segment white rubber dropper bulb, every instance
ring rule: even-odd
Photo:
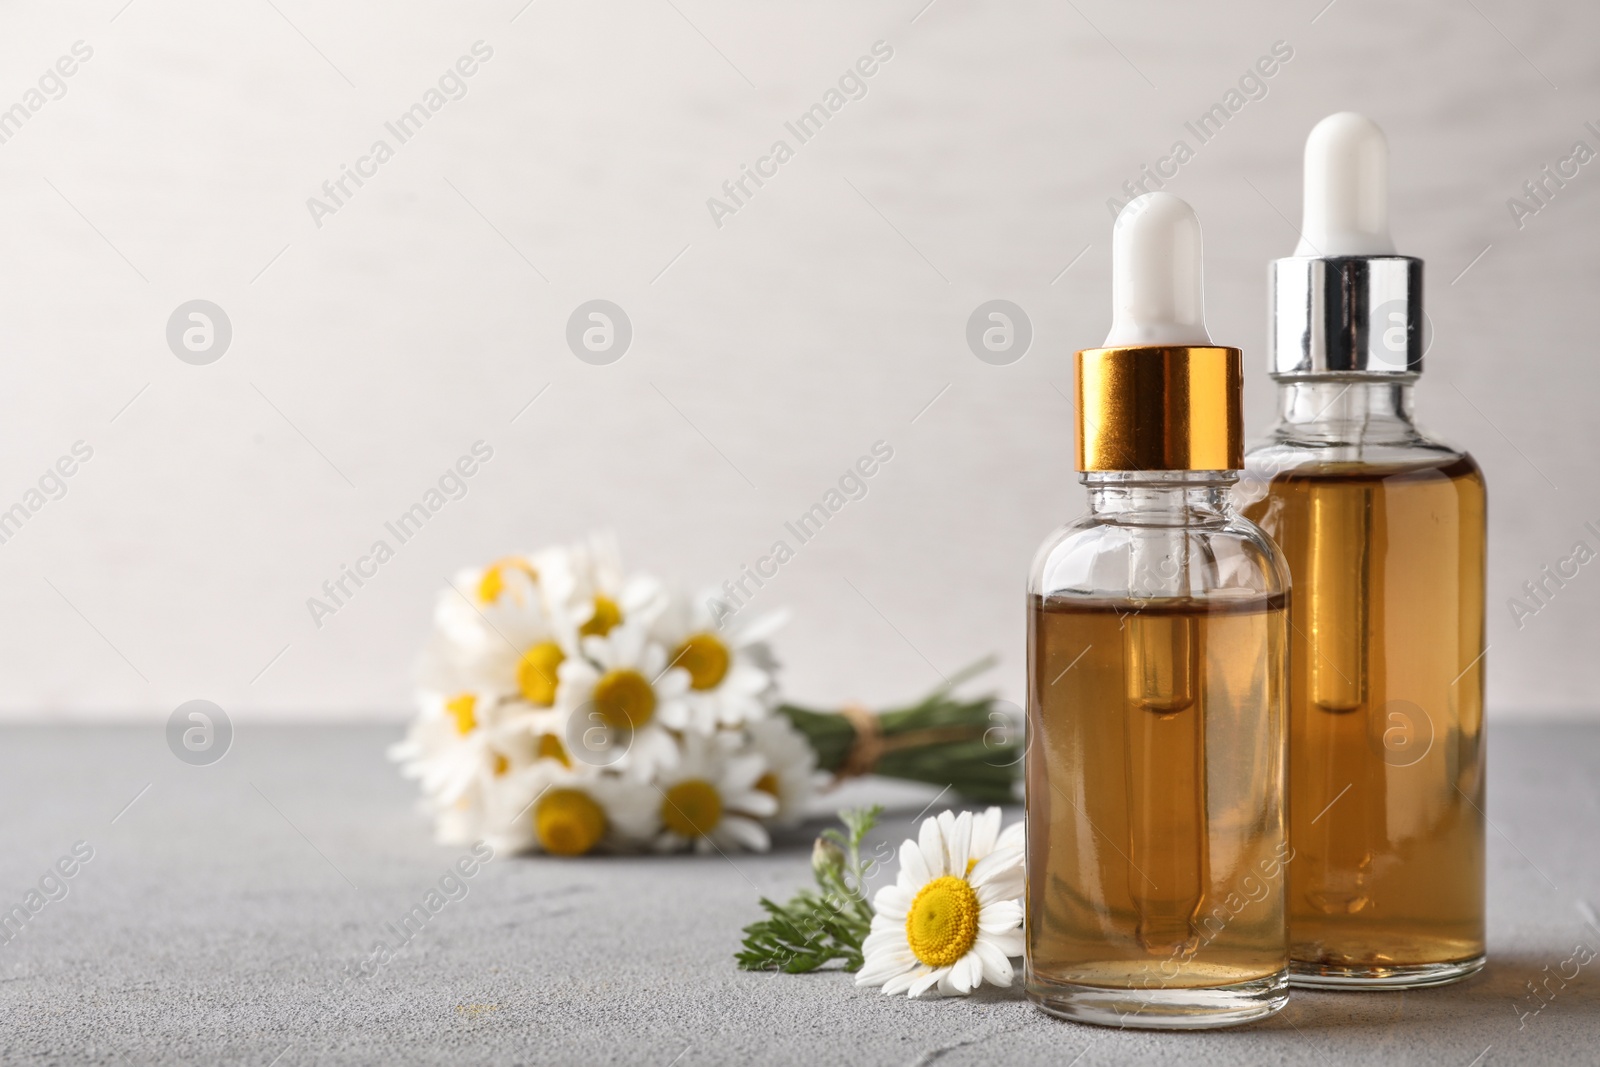
[[[1204,324],[1201,229],[1198,219],[1189,203],[1169,193],[1155,192],[1136,197],[1121,210],[1114,225],[1112,256],[1113,322],[1103,348],[1153,345],[1208,346],[1212,343]]]
[[[1322,119],[1307,137],[1304,160],[1304,204],[1302,237],[1293,255],[1297,256],[1395,255],[1388,219],[1388,147],[1384,132],[1371,120],[1355,112],[1340,112]]]

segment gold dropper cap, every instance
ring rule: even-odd
[[[1235,470],[1243,468],[1242,352],[1230,347],[1151,345],[1080,350],[1075,357],[1076,461],[1078,471]]]
[[[1135,198],[1118,213],[1112,240],[1112,325],[1103,347],[1078,351],[1075,361],[1078,471],[1192,471],[1237,470],[1243,467],[1242,396],[1242,355],[1239,349],[1213,345],[1204,323],[1202,244],[1199,220],[1186,201],[1158,191]]]

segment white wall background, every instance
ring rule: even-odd
[[[1490,707],[1494,717],[1600,714],[1593,662],[1600,633],[1600,563],[1592,563],[1519,632],[1506,601],[1600,520],[1594,304],[1600,269],[1600,162],[1591,163],[1519,230],[1506,201],[1580,139],[1600,151],[1600,12],[1591,5],[1493,0],[1184,3],[638,0],[309,3],[305,0],[18,2],[0,4],[0,109],[18,101],[80,39],[94,56],[0,148],[0,504],[12,504],[79,439],[94,456],[0,551],[0,710],[17,718],[164,717],[179,701],[206,696],[240,716],[400,716],[435,590],[454,567],[605,526],[616,529],[633,563],[692,582],[719,582],[756,558],[877,439],[890,441],[896,458],[760,595],[798,611],[781,644],[791,695],[812,701],[909,697],[982,652],[1004,653],[999,685],[1019,699],[1023,666],[1022,576],[1036,542],[1084,502],[1071,467],[1070,352],[1099,342],[1108,323],[1108,199],[1280,40],[1292,58],[1168,186],[1194,203],[1207,230],[1208,316],[1215,337],[1248,350],[1250,428],[1269,425],[1272,389],[1264,373],[1265,262],[1295,244],[1303,135],[1326,112],[1357,108],[1385,124],[1394,150],[1395,231],[1403,251],[1426,258],[1435,342],[1418,402],[1426,424],[1476,453],[1492,487]],[[343,609],[316,629],[304,603],[479,438],[495,459]],[[894,59],[735,216],[714,225],[705,201],[758,157],[878,39]],[[335,215],[315,225],[305,204],[480,39],[494,58]],[[636,337],[620,363],[589,367],[566,350],[564,324],[577,304],[600,296],[627,309]],[[981,364],[963,341],[968,314],[997,296],[1025,307],[1036,333],[1027,357],[1005,368]],[[172,310],[195,297],[221,304],[235,329],[230,350],[209,367],[180,363],[163,337]]]

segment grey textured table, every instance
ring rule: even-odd
[[[782,895],[807,876],[809,831],[789,836],[767,856],[493,860],[370,982],[345,980],[375,939],[425,894],[464,850],[434,846],[412,806],[413,794],[381,754],[398,730],[382,727],[255,727],[242,723],[223,761],[198,769],[173,758],[158,728],[7,728],[0,737],[1,899],[9,910],[81,839],[94,852],[19,935],[0,947],[3,1063],[230,1063],[285,1067],[315,1063],[608,1063],[687,1067],[710,1063],[930,1063],[1437,1064],[1600,1063],[1600,958],[1584,967],[1533,1015],[1526,985],[1564,971],[1577,943],[1600,948],[1593,910],[1600,874],[1594,831],[1600,800],[1600,727],[1499,726],[1490,740],[1490,967],[1458,987],[1396,994],[1298,994],[1279,1017],[1238,1030],[1191,1034],[1098,1030],[1042,1017],[1014,991],[989,991],[965,1001],[908,1001],[854,988],[848,975],[773,976],[737,972],[729,958],[759,894]],[[926,795],[881,783],[857,783],[841,800],[881,797],[896,805],[886,833],[901,838]]]

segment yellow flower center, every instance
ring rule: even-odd
[[[553,734],[543,734],[538,738],[536,753],[536,759],[553,759],[559,761],[563,766],[571,767],[571,760],[560,738]]]
[[[469,733],[477,726],[475,713],[476,697],[471,693],[459,695],[447,701],[445,707],[447,713],[454,717],[458,734],[465,735]]]
[[[685,837],[702,837],[710,833],[720,822],[723,810],[720,795],[710,783],[699,779],[691,779],[679,783],[666,790],[661,810],[662,823],[670,830]]]
[[[979,906],[975,892],[964,879],[948,875],[934,879],[923,886],[914,899],[906,919],[906,931],[909,946],[919,961],[931,967],[951,966],[958,961],[973,947],[978,933]]]
[[[517,663],[516,672],[518,686],[526,700],[535,706],[550,707],[555,703],[558,678],[557,669],[565,658],[565,654],[555,641],[543,641],[532,646],[524,652]]]
[[[584,854],[592,850],[605,834],[607,823],[604,811],[594,799],[581,790],[564,788],[551,790],[538,803],[535,813],[536,835],[542,847],[551,854],[571,856]]]
[[[730,662],[730,654],[725,644],[717,637],[708,633],[698,633],[691,636],[680,645],[672,659],[673,665],[684,668],[689,674],[691,687],[696,690],[710,690],[719,685],[727,674]]]
[[[622,620],[622,611],[615,601],[604,595],[598,594],[594,597],[592,617],[580,627],[579,634],[586,636],[604,636]]]
[[[538,578],[537,572],[527,561],[514,557],[506,557],[496,561],[486,568],[478,583],[477,594],[479,601],[484,604],[495,603],[504,592],[506,588],[505,574],[509,571],[519,571],[527,575],[530,580],[537,582]]]
[[[497,777],[502,776],[507,773],[510,767],[509,759],[501,753],[495,753],[494,757],[493,774]]]
[[[779,780],[775,772],[769,771],[761,776],[754,785],[755,789],[769,794],[775,798],[779,798]]]
[[[656,696],[649,682],[643,675],[632,669],[615,669],[604,674],[594,686],[593,703],[596,711],[605,726],[613,730],[639,729],[651,722],[656,708]]]

